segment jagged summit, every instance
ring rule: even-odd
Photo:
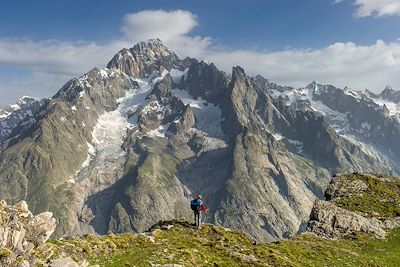
[[[384,90],[382,91],[380,95],[379,95],[382,99],[387,100],[394,103],[400,103],[400,91],[396,90],[395,90],[391,87],[390,86],[386,86]]]
[[[397,91],[395,90],[390,86],[388,86],[390,85],[386,86],[384,90],[383,89],[382,93],[386,92],[390,92]]]
[[[0,144],[8,137],[16,126],[22,121],[27,118],[33,117],[35,113],[39,110],[44,103],[45,99],[38,98],[36,97],[24,96],[15,102],[17,103],[9,105],[4,108],[0,108]]]
[[[169,51],[170,53],[174,53],[158,38],[153,38],[155,39],[148,39],[150,40],[140,42],[134,45],[131,49],[135,51],[140,51],[144,52],[150,50]]]
[[[313,87],[317,85],[321,85],[322,84],[314,80],[313,81],[309,83],[306,87]]]
[[[365,89],[364,94],[365,96],[370,98],[381,105],[381,106],[385,105],[389,109],[391,114],[394,113],[391,111],[396,110],[396,113],[400,108],[396,106],[400,105],[400,91],[394,89],[390,86],[386,86],[384,90],[383,89],[381,93],[374,93],[367,89]]]
[[[315,81],[313,81],[304,88],[309,89],[310,89],[314,92],[317,92],[319,88],[321,85],[321,84]]]
[[[114,56],[112,60],[108,63],[107,68],[115,68],[119,69],[131,77],[146,77],[150,75],[155,71],[160,71],[161,67],[167,70],[176,69],[183,70],[188,67],[191,61],[190,59],[181,60],[178,55],[177,55],[169,49],[158,39],[152,39],[146,42],[141,42],[128,49],[123,49]]]
[[[33,103],[33,102],[42,100],[42,98],[37,97],[25,96],[24,96],[19,99],[13,104],[11,104],[5,107],[0,109],[0,118],[4,116],[5,116],[6,113],[8,113],[19,110]]]
[[[167,57],[171,56],[178,57],[175,53],[170,50],[166,45],[164,45],[160,39],[150,39],[146,42],[140,42],[134,45],[132,48],[128,49],[133,55],[141,56],[143,58],[141,59],[146,59],[154,57]]]
[[[261,75],[259,74],[257,74],[254,78],[255,81],[263,88],[268,92],[270,93],[273,91],[271,90],[276,90],[280,92],[283,92],[289,90],[293,90],[294,88],[290,86],[283,86],[276,83],[270,81]]]

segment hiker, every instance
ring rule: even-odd
[[[202,213],[208,212],[207,211],[207,207],[206,209],[204,203],[202,200],[202,196],[198,194],[197,198],[192,200],[191,203],[191,209],[192,209],[194,213],[195,225],[199,228],[201,227],[201,223]]]

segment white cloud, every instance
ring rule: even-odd
[[[46,40],[38,42],[34,42],[28,39],[18,39],[0,38],[0,63],[24,67],[29,68],[35,71],[64,74],[79,74],[85,72],[89,69],[99,65],[106,64],[104,61],[105,57],[109,58],[122,47],[130,44],[122,41],[115,41],[105,45],[100,45],[93,42],[66,42],[58,40]]]
[[[79,76],[96,66],[104,66],[111,57],[121,48],[130,44],[122,41],[115,41],[105,45],[101,45],[91,42],[65,42],[58,40],[46,40],[38,42],[34,42],[28,39],[16,39],[0,38],[0,71],[5,68],[10,67],[15,68],[19,71],[30,73],[21,75],[0,76],[0,107],[13,102],[23,95],[39,96],[48,97],[54,95],[61,86],[68,80],[73,77]]]
[[[207,37],[193,36],[195,37],[189,36],[189,32],[198,25],[197,16],[188,11],[178,10],[173,11],[153,10],[148,10],[124,16],[122,30],[125,36],[124,37],[132,43],[135,43],[153,38],[159,38],[169,47],[174,49],[176,53],[180,54],[182,56],[189,56],[196,57],[204,53],[211,45],[211,38]]]
[[[6,77],[0,78],[0,106],[10,102],[23,95],[52,95],[71,77],[80,75],[88,71],[95,66],[103,67],[115,53],[124,47],[131,47],[136,42],[150,38],[160,38],[173,50],[181,56],[189,56],[202,59],[206,58],[227,72],[231,71],[232,66],[240,65],[244,67],[247,73],[253,75],[259,73],[272,80],[284,84],[296,86],[303,86],[313,80],[336,85],[342,87],[347,85],[357,89],[368,88],[375,91],[383,88],[388,84],[400,89],[400,42],[387,43],[379,41],[368,46],[363,46],[352,43],[337,43],[318,49],[287,49],[282,51],[270,52],[251,50],[233,50],[215,43],[210,37],[190,36],[190,32],[198,23],[197,16],[187,11],[167,11],[155,10],[129,14],[124,17],[122,29],[123,34],[120,39],[103,44],[92,42],[66,42],[58,40],[47,40],[36,42],[26,39],[14,39],[0,38],[0,66],[18,67],[29,71],[31,75],[20,77]]]
[[[177,10],[168,12],[161,10],[147,10],[136,13],[125,15],[123,19],[124,24],[122,30],[125,34],[126,37],[133,41],[150,39],[156,36],[165,42],[184,36],[198,24],[196,16],[189,11]]]
[[[352,0],[353,4],[357,6],[357,9],[354,15],[359,18],[363,17],[374,16],[378,17],[387,16],[400,16],[400,0]],[[342,2],[345,0],[335,0],[332,4],[337,4]]]
[[[229,52],[221,51],[212,51],[210,55],[212,59],[217,65],[226,69],[233,65],[238,64],[242,65],[248,73],[253,74],[260,73],[271,80],[286,84],[297,86],[303,86],[308,82],[314,80],[318,80],[319,82],[333,84],[342,87],[347,85],[360,90],[367,88],[377,91],[381,90],[387,83],[400,89],[400,77],[398,74],[400,70],[400,43],[386,43],[379,40],[375,44],[368,46],[362,46],[351,43],[336,43],[324,48],[315,50],[290,50],[275,52],[265,52],[265,53],[254,51],[238,50]]]

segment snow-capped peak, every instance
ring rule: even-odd
[[[164,45],[160,39],[158,38],[150,38],[152,39],[148,39],[146,43],[145,41],[144,43],[153,44],[160,45]]]
[[[386,86],[382,93],[386,91],[395,91],[392,87],[388,85],[389,86]]]
[[[32,97],[26,96],[21,97],[16,103],[10,105],[0,110],[0,143],[4,141],[5,139],[20,122],[28,116],[32,118],[39,109],[43,104],[43,102],[41,98]]]
[[[151,39],[146,42],[141,42],[137,44],[129,50],[131,53],[135,53],[139,55],[156,56],[156,55],[161,56],[165,56],[174,53],[168,49],[162,42],[160,39]]]
[[[205,58],[200,61],[203,62],[208,65],[209,64],[209,60]]]
[[[351,96],[355,98],[360,99],[362,94],[361,92],[353,90],[350,88],[346,86],[343,88],[343,92],[347,95]]]
[[[0,118],[2,117],[1,113],[8,113],[19,110],[24,107],[33,103],[33,102],[40,101],[43,99],[38,97],[36,97],[24,96],[19,99],[13,104],[11,104],[2,109],[0,109]]]
[[[306,86],[306,88],[314,88],[319,85],[320,85],[320,83],[314,80],[315,81],[313,81]]]
[[[310,84],[306,86],[306,89],[311,90],[312,94],[320,94],[321,84],[314,80]]]

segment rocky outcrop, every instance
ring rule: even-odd
[[[321,200],[316,200],[310,216],[310,220],[308,224],[308,231],[312,232],[318,235],[331,238],[346,237],[357,232],[364,232],[372,235],[378,238],[385,238],[386,234],[384,224],[375,218],[367,218],[355,213],[342,208],[340,208],[329,202]]]
[[[307,230],[320,236],[331,238],[340,238],[347,237],[358,232],[363,232],[371,235],[377,238],[386,238],[386,229],[394,229],[400,227],[400,210],[398,205],[400,202],[397,188],[400,184],[397,178],[377,175],[356,173],[351,175],[335,175],[325,193],[327,201],[321,200],[316,200],[310,216]]]
[[[1,247],[7,248],[9,249],[18,255],[18,253],[26,253],[31,251],[33,247],[41,244],[48,240],[49,236],[54,232],[56,225],[52,212],[46,212],[33,216],[29,210],[27,204],[24,200],[19,202],[13,206],[8,206],[6,202],[3,199],[0,203],[1,224],[0,229]]]
[[[168,125],[172,123],[184,112],[186,108],[182,100],[173,95],[172,91],[173,87],[173,80],[171,76],[167,74],[159,81],[154,84],[154,87],[148,96],[146,97],[147,103],[143,103],[143,106],[137,111],[138,118],[137,123],[138,121],[139,126],[143,131],[147,131],[156,129],[162,125]]]
[[[228,85],[228,76],[223,72],[217,69],[217,67],[213,64],[208,64],[203,61],[199,62],[193,62],[190,66],[186,75],[186,79],[183,80],[179,87],[186,90],[195,98],[201,97],[211,103],[215,104],[219,104],[221,100],[226,93]]]
[[[168,129],[168,131],[173,133],[174,134],[180,134],[184,133],[188,131],[195,126],[195,116],[192,109],[189,104],[187,105],[184,110],[179,120],[172,123]]]
[[[25,201],[21,201],[13,206],[9,206],[3,199],[0,202],[0,266],[16,266],[21,267],[38,266],[36,265],[53,267],[60,266],[87,266],[87,264],[79,264],[70,258],[66,258],[61,255],[50,260],[51,253],[49,253],[52,245],[45,243],[53,233],[56,227],[56,220],[51,212],[44,212],[37,215],[32,215]],[[50,259],[42,258],[38,258],[37,255],[43,255],[47,253]]]

